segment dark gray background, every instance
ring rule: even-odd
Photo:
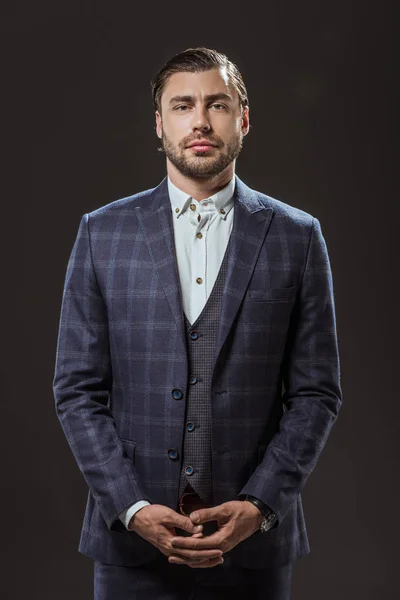
[[[82,214],[117,199],[157,185],[166,173],[164,156],[159,152],[150,89],[150,80],[172,55],[188,47],[203,45],[225,52],[242,72],[249,94],[251,128],[237,163],[237,174],[251,187],[307,211],[320,220],[333,269],[344,405],[319,461],[303,492],[311,554],[295,563],[292,600],[385,599],[398,598],[397,567],[399,556],[399,401],[397,388],[399,364],[398,251],[399,212],[394,169],[394,146],[398,96],[395,87],[394,2],[268,2],[260,9],[248,2],[237,5],[214,3],[149,4],[89,2],[20,2],[3,11],[1,31],[5,160],[2,212],[3,385],[3,462],[1,482],[3,541],[1,593],[5,599],[87,599],[92,597],[92,561],[76,552],[86,499],[86,484],[77,467],[55,414],[52,387],[59,316],[66,265]]]

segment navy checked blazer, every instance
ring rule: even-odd
[[[175,249],[171,207],[166,176],[157,187],[110,203],[82,217],[68,263],[62,301],[53,386],[57,416],[79,468],[89,488],[78,551],[102,562],[133,566],[149,562],[161,552],[148,541],[125,527],[117,515],[141,498],[177,510],[185,420],[185,401],[189,377],[184,318]],[[256,532],[231,550],[234,562],[245,567],[258,568],[286,564],[310,552],[301,496],[302,489],[317,462],[342,403],[332,275],[325,241],[317,217],[248,187],[236,174],[235,209],[227,277],[214,356],[211,386],[212,418],[212,471],[215,505],[238,499],[241,494],[254,495],[278,514],[277,526],[265,533]],[[180,460],[171,460],[168,450],[176,448]],[[182,389],[183,399],[175,400],[172,391]]]

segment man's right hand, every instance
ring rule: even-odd
[[[175,529],[177,527],[192,534],[192,537],[202,537],[203,525],[194,525],[189,517],[184,516],[166,506],[158,504],[152,504],[144,507],[137,511],[131,519],[129,523],[128,529],[135,532],[148,541],[162,552],[166,557],[176,556],[184,560],[187,565],[196,568],[203,568],[215,566],[223,562],[222,555],[222,551],[218,549],[211,549],[193,550],[192,554],[190,558],[180,555],[176,548],[171,547],[171,539],[177,536]]]

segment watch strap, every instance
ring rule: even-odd
[[[242,500],[246,500],[250,502],[256,506],[260,511],[262,515],[262,520],[259,531],[263,533],[268,531],[276,525],[277,519],[277,515],[266,505],[258,499],[250,495],[246,495]]]
[[[257,498],[254,497],[250,495],[246,495],[243,499],[243,500],[247,500],[254,504],[260,511],[263,516],[263,517],[267,517],[271,512],[273,512],[269,507]]]

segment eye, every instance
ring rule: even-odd
[[[175,112],[176,111],[182,112],[189,107],[186,105],[179,105],[174,108]],[[219,103],[215,103],[209,106],[218,107],[218,111],[222,109],[223,110],[225,110],[227,107],[224,105]],[[181,110],[182,108],[183,110]]]

